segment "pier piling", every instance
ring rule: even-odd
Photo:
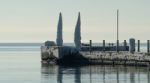
[[[127,43],[125,39],[124,42],[124,49],[126,50]]]
[[[149,44],[150,40],[147,40],[147,53],[149,56],[150,49]]]
[[[134,54],[135,50],[135,40],[136,39],[132,38],[128,40],[130,41],[129,42],[130,46],[129,45],[130,49],[129,48],[130,52],[130,53]]]
[[[105,40],[103,40],[103,51],[105,51]]]
[[[90,49],[89,47],[90,50],[90,54],[92,51],[92,40],[90,40]]]
[[[138,47],[137,45],[138,49],[138,52],[140,52],[140,40],[138,40],[138,45],[137,43]]]

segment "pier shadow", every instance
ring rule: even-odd
[[[97,65],[91,66],[65,66],[47,65],[42,65],[41,68],[41,77],[42,81],[41,83],[74,83],[107,83],[150,83],[150,72],[148,68],[146,67],[133,67],[115,66],[101,66]]]

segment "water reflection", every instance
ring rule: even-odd
[[[74,74],[75,75],[74,78],[74,83],[81,83],[80,79],[81,80],[81,78],[80,78],[81,72],[79,67],[75,67],[74,69],[73,67],[73,71],[69,71],[65,73],[68,74]],[[58,67],[57,81],[59,83],[63,83],[63,71],[65,71],[67,69],[61,66]]]
[[[80,66],[72,67],[68,67],[60,66],[50,65],[52,66],[44,65],[46,66],[41,66],[41,75],[42,83],[75,83],[150,83],[150,78],[149,69],[145,67],[131,67],[115,66],[116,67],[110,66],[86,66],[78,67]]]

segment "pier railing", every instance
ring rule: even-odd
[[[111,43],[107,42],[107,44],[105,40],[103,40],[103,43],[97,45],[93,45],[92,40],[89,41],[89,44],[82,44],[81,47],[81,51],[91,51],[89,52],[94,51],[117,51],[115,52],[124,51],[129,51],[131,53],[139,52],[144,52],[145,53],[145,52],[150,55],[150,40],[147,40],[147,43],[145,47],[144,51],[142,51],[144,50],[140,48],[144,46],[141,46],[140,40],[136,40],[138,41],[136,43],[135,39],[131,38],[129,41],[129,42],[128,44],[126,40],[125,40],[121,43],[119,43],[118,48],[116,43]],[[147,49],[146,47],[147,45]]]

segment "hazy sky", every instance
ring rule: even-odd
[[[81,19],[82,41],[87,43],[90,39],[94,42],[100,42],[104,39],[107,41],[116,41],[116,10],[119,9],[120,13],[119,19],[120,21],[120,40],[124,40],[124,39],[128,40],[129,38],[134,37],[135,39],[139,39],[143,41],[145,41],[150,38],[150,0],[0,0],[0,42],[43,42],[47,40],[51,40],[55,41],[56,39],[56,32],[59,14],[59,12],[62,12],[63,20],[63,36],[64,42],[73,42],[73,38],[75,26],[76,25],[77,17],[79,10],[81,13]]]

